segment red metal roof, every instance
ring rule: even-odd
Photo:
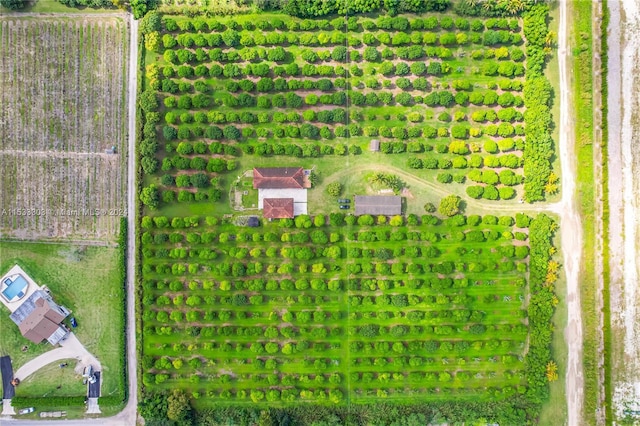
[[[263,201],[263,216],[269,219],[290,218],[294,218],[294,202],[293,198],[265,198]]]
[[[303,168],[287,167],[278,167],[276,168],[254,168],[253,172],[254,176],[253,181],[253,185],[254,189],[283,189],[296,188],[294,189],[310,188],[310,181],[304,174]]]

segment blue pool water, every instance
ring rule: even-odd
[[[20,298],[24,295],[23,291],[28,285],[27,281],[20,275],[13,281],[8,278],[4,280],[4,284],[8,286],[3,292],[3,296],[10,301],[16,297]]]

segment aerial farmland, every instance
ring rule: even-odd
[[[114,239],[120,223],[120,217],[125,215],[126,163],[122,159],[125,149],[126,124],[124,87],[126,82],[125,51],[128,30],[123,19],[85,17],[81,19],[55,18],[0,18],[0,41],[3,54],[0,60],[1,89],[0,133],[0,187],[3,195],[0,201],[0,229],[3,235],[17,238],[44,239],[72,238],[93,240]]]

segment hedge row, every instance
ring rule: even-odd
[[[529,387],[526,398],[535,406],[539,406],[548,399],[549,393],[548,380],[546,376],[547,365],[551,360],[551,344],[553,333],[552,319],[554,308],[558,301],[553,291],[554,276],[550,271],[549,265],[553,251],[552,238],[557,225],[548,216],[541,214],[531,222],[529,229],[530,247],[530,301],[528,307],[528,316],[530,331],[529,350],[525,359],[527,380]]]
[[[59,407],[61,408],[73,406],[83,406],[85,402],[85,396],[64,397],[58,396],[60,397],[51,396],[53,397],[24,397],[16,396],[11,400],[14,407]]]
[[[119,249],[118,258],[118,267],[120,275],[120,279],[123,287],[123,324],[126,330],[127,324],[127,300],[128,296],[127,289],[127,265],[128,243],[128,217],[121,217],[120,222],[120,230],[118,240]],[[128,366],[126,356],[126,350],[128,343],[125,337],[123,337],[121,352],[122,367],[121,371],[114,373],[120,375],[119,386],[119,390],[118,394],[102,397],[99,402],[101,406],[116,406],[121,404],[127,397],[127,386],[126,388]],[[126,336],[123,329],[123,336]]]
[[[164,48],[171,49],[179,46],[187,48],[198,47],[228,47],[243,48],[296,45],[305,46],[338,46],[333,50],[339,54],[332,54],[334,60],[346,60],[346,44],[353,47],[359,47],[364,44],[372,47],[380,45],[391,46],[410,46],[417,50],[422,50],[422,45],[432,45],[449,46],[473,44],[492,46],[501,44],[506,45],[519,45],[522,41],[521,34],[503,30],[487,30],[481,34],[474,32],[444,32],[440,33],[419,31],[409,33],[399,32],[392,35],[386,32],[378,33],[366,32],[360,37],[340,32],[304,33],[299,35],[295,33],[280,33],[272,32],[265,35],[261,32],[253,33],[242,33],[228,30],[223,33],[181,33],[175,37],[165,33],[161,38],[159,32],[149,33],[151,37],[147,44],[149,50],[158,50],[161,41]],[[277,51],[283,52],[279,46],[269,54],[280,55]],[[238,58],[240,53],[226,52],[231,56]],[[281,61],[285,58],[277,59],[272,59]]]
[[[293,92],[283,94],[253,96],[243,92],[236,96],[227,94],[221,104],[228,108],[297,109],[306,106],[325,105],[342,106],[348,103],[353,106],[377,106],[398,104],[404,106],[423,104],[432,108],[441,107],[450,108],[455,105],[464,106],[470,105],[508,108],[512,106],[520,107],[524,101],[520,96],[508,92],[498,95],[494,91],[480,92],[470,92],[460,91],[454,94],[448,91],[434,91],[424,96],[420,95],[413,96],[405,91],[394,96],[391,92],[381,91],[364,93],[353,91],[320,94],[322,95],[309,94],[304,98]],[[248,123],[259,121],[266,123],[273,119],[278,122],[299,121],[300,115],[296,114],[289,120],[283,115],[255,115],[249,112],[241,116],[229,111],[226,115],[218,111],[210,111],[206,114],[194,115],[179,115],[174,111],[169,111],[164,116],[166,123],[173,124],[179,118],[188,123],[192,121],[222,123],[230,121],[242,121]],[[167,108],[178,108],[182,110],[208,109],[213,102],[213,98],[203,94],[193,96],[185,94],[179,97],[165,97],[163,102]],[[474,112],[471,117],[475,122],[493,121],[497,118],[506,121],[520,120],[523,116],[512,110],[498,114],[485,111]],[[311,117],[305,119],[313,122],[316,117],[322,117],[330,114],[319,111],[315,113],[306,113]],[[421,121],[421,113],[412,112],[405,116],[415,122]],[[451,121],[451,116],[446,114],[440,121]],[[342,121],[327,117],[327,120],[317,120],[323,122]],[[455,120],[461,120],[464,115]],[[229,120],[225,117],[235,117]]]
[[[524,197],[527,202],[541,201],[545,199],[545,187],[548,183],[551,172],[551,159],[554,153],[551,131],[553,123],[550,108],[553,96],[551,85],[543,73],[545,62],[545,49],[548,33],[547,19],[548,15],[548,5],[536,5],[524,16],[524,31],[527,42],[527,77],[524,93],[526,111],[524,115],[526,129],[526,141],[524,155],[525,159],[524,168],[526,179],[524,186]]]

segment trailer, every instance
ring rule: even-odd
[[[66,417],[67,414],[66,411],[51,411],[47,412],[40,412],[39,415],[42,418],[55,418]]]

